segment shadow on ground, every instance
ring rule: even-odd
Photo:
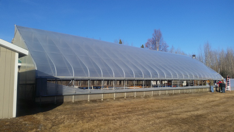
[[[28,115],[37,114],[37,113],[49,111],[63,104],[63,102],[62,102],[55,104],[46,104],[30,103],[22,102],[18,102],[17,105],[17,112],[16,116],[18,117]]]

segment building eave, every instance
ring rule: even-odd
[[[19,53],[19,58],[25,56],[29,55],[28,54],[28,51],[27,50],[20,47],[11,43],[4,40],[0,39],[0,46],[1,46],[5,48],[9,49],[18,53]]]

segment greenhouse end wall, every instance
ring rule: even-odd
[[[31,102],[33,102],[35,99],[36,81],[36,70],[35,65],[33,61],[32,57],[29,50],[29,54],[28,56],[21,57],[20,60],[22,62],[20,68],[19,66],[18,77],[18,84],[17,97],[18,101]],[[27,50],[28,50],[28,49],[23,39],[18,31],[19,30],[15,30],[15,35],[12,41],[12,43],[18,46]]]

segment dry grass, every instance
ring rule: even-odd
[[[234,127],[233,123],[234,119],[234,92],[228,92],[224,94],[218,93],[207,93],[185,94],[169,96],[159,96],[151,98],[123,99],[119,99],[115,101],[111,100],[102,102],[96,102],[98,101],[87,103],[82,102],[72,103],[65,103],[52,109],[52,110],[31,115],[23,116],[12,119],[6,119],[0,120],[0,131],[64,131],[68,132],[73,131],[128,131],[132,132],[139,131],[193,131],[234,131]],[[43,106],[42,109],[50,106]]]

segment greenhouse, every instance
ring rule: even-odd
[[[22,63],[20,71],[20,84],[30,86],[27,84],[36,84],[37,90],[41,87],[48,87],[52,84],[62,85],[68,87],[73,87],[79,89],[89,89],[114,88],[143,88],[166,87],[175,87],[198,86],[207,85],[208,80],[221,80],[222,76],[202,63],[197,60],[187,56],[152,50],[139,48],[131,46],[123,45],[87,38],[65,34],[42,30],[24,27],[20,26],[16,26],[14,39],[12,40],[14,44],[26,49],[29,51],[29,55],[20,59]],[[37,81],[45,83],[37,83]]]

